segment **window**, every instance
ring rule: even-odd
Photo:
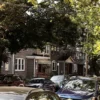
[[[52,71],[56,71],[57,69],[56,62],[54,61],[52,61]]]
[[[43,51],[40,52],[44,54],[49,54],[50,52],[50,45],[46,45]]]
[[[25,69],[25,59],[21,58],[16,58],[15,61],[15,71],[24,71]]]
[[[45,51],[45,53],[50,53],[50,47],[51,46],[47,45]]]
[[[7,61],[5,64],[5,71],[9,71],[9,63]]]

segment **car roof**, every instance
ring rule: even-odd
[[[69,79],[71,80],[75,79],[88,80],[93,80],[94,81],[100,79],[100,78],[96,77],[98,78],[94,77],[82,76],[73,76]]]
[[[52,76],[50,80],[54,81],[55,80],[59,80],[60,81],[64,80],[64,75],[55,75],[53,76]]]
[[[46,79],[44,78],[36,77],[38,78],[33,78],[30,80],[39,79]]]
[[[33,88],[28,87],[24,87],[10,86],[11,87],[7,86],[4,86],[0,87],[0,93],[3,92],[15,94],[13,93],[17,94],[15,93],[20,94],[26,94],[34,92],[43,91],[45,90],[41,89]]]

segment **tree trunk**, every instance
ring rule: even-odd
[[[0,75],[1,73],[1,69],[3,58],[3,54],[5,50],[5,47],[0,47]]]
[[[93,70],[91,70],[93,74],[97,75],[98,77],[99,73],[99,67],[97,63],[96,62],[98,58],[99,57],[95,57],[91,59],[93,60],[90,61],[91,69]]]
[[[1,71],[2,61],[2,55],[0,55],[0,73],[1,75]]]

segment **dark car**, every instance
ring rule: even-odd
[[[47,89],[55,92],[59,90],[60,89],[59,85],[53,82],[49,79],[45,79],[44,83],[42,88],[45,89]]]
[[[80,77],[76,76],[78,77],[72,79],[64,85],[64,87],[56,92],[59,96],[61,98],[64,100],[69,100],[67,99],[74,100],[92,100],[93,96],[98,96],[98,92],[99,94],[98,90],[97,86],[98,88],[97,80],[95,78],[85,77]]]
[[[41,88],[53,91],[57,91],[59,88],[60,87],[49,79],[43,78],[33,78],[24,86],[36,88]]]
[[[5,75],[4,74],[0,74],[0,84],[3,80]]]
[[[12,87],[6,86],[2,86],[4,87],[0,87],[0,100],[61,100],[56,93],[52,92],[53,91],[48,91],[41,89],[32,88],[26,87],[22,87],[10,86]]]
[[[1,81],[0,86],[24,86],[25,84],[22,78],[18,75],[10,74],[5,75],[3,76],[3,80]]]

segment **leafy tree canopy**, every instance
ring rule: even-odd
[[[31,12],[31,16],[34,18],[39,19],[40,22],[42,22],[40,28],[38,29],[42,29],[41,33],[42,31],[46,31],[42,33],[48,34],[49,38],[49,41],[48,41],[48,37],[47,39],[48,43],[49,42],[59,45],[57,46],[67,46],[68,44],[75,45],[76,42],[75,42],[79,36],[78,26],[77,23],[72,22],[69,16],[73,14],[74,13],[75,13],[72,9],[72,7],[68,4],[63,3],[62,1],[51,0],[45,1],[47,0],[38,0],[40,1],[33,0],[29,0],[33,5],[32,9],[30,10]],[[45,27],[43,29],[41,26]],[[50,38],[51,35],[51,40]],[[39,25],[37,26],[39,27]],[[41,3],[38,3],[39,2]]]
[[[73,9],[75,10],[76,14],[74,16],[70,16],[70,17],[74,22],[78,22],[81,28],[82,26],[84,30],[82,32],[83,35],[85,32],[86,38],[86,40],[84,42],[85,45],[84,46],[85,51],[89,54],[92,55],[90,54],[95,55],[100,55],[100,14],[99,16],[100,12],[100,0],[80,0],[82,1],[78,0],[65,0],[65,2],[70,4]]]
[[[76,40],[78,36],[77,28],[77,24],[72,22],[71,21],[68,15],[72,13],[71,7],[68,5],[60,2],[57,5],[50,1],[42,3],[41,5],[35,6],[34,5],[32,9],[28,6],[20,0],[19,1],[19,2],[15,0],[5,0],[5,2],[1,3],[0,8],[0,25],[3,31],[3,37],[4,47],[7,47],[12,53],[17,52],[21,49],[23,48],[27,48],[31,47],[34,48],[38,48],[36,47],[42,48],[45,43],[49,42],[54,43],[58,43],[56,44],[63,45],[70,44],[74,45]],[[27,13],[28,12],[32,15],[28,15]]]

